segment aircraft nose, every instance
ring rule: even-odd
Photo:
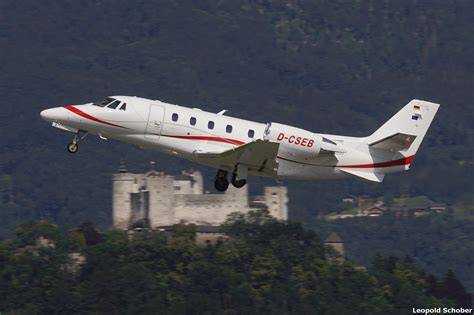
[[[44,110],[40,112],[40,115],[44,120],[52,122],[53,121],[64,120],[68,119],[67,118],[68,111],[65,108],[61,107],[55,107],[57,108],[52,108]]]

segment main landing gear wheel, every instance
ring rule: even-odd
[[[67,147],[68,152],[73,154],[77,152],[78,151],[78,147],[77,143],[73,142],[72,142],[68,144]]]
[[[229,186],[229,183],[227,179],[228,172],[223,170],[219,170],[215,178],[214,185],[217,191],[223,192],[227,190]]]
[[[235,178],[237,178],[237,174],[235,172],[232,176],[232,178],[231,182],[233,186],[237,188],[241,188],[246,185],[246,179],[242,179],[238,180]]]

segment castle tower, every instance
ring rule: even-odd
[[[337,233],[333,232],[325,239],[324,244],[332,247],[335,251],[339,253],[342,258],[345,258],[344,243],[343,241]]]
[[[112,202],[113,218],[113,228],[125,229],[129,227],[128,226],[130,220],[131,210],[130,195],[133,191],[135,179],[133,174],[129,173],[122,162],[117,173],[112,175],[112,182],[113,198]]]
[[[144,175],[144,179],[149,195],[149,206],[148,219],[151,227],[173,225],[175,222],[174,218],[175,216],[175,207],[174,176],[167,176],[162,173],[154,171],[150,171]]]
[[[270,214],[274,217],[281,220],[288,220],[288,201],[287,188],[282,186],[272,186],[270,187],[264,187],[264,197],[265,203]]]
[[[190,173],[194,181],[193,188],[193,193],[196,194],[203,194],[204,192],[204,190],[203,177],[201,173],[197,171],[194,171]]]

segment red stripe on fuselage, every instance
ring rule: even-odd
[[[337,167],[342,168],[379,168],[397,166],[410,165],[414,158],[414,154],[413,156],[406,157],[396,160],[371,164],[351,165],[337,165]]]
[[[233,139],[216,137],[208,136],[189,136],[171,135],[167,135],[163,134],[160,136],[167,137],[180,139],[191,140],[211,141],[218,142],[227,143],[236,145],[240,145],[245,144],[245,142],[238,140]]]
[[[226,143],[237,145],[245,144],[245,142],[238,140],[228,138],[224,138],[208,136],[189,136],[169,135],[161,134],[161,136],[174,138],[191,140],[212,141]],[[71,105],[68,105],[63,107],[78,115],[90,120],[104,124],[125,129],[129,129],[129,128],[114,124],[97,118],[90,115]]]
[[[125,129],[129,129],[129,128],[118,125],[99,119],[88,114],[73,106],[69,105],[63,107],[74,113],[80,116],[93,121],[111,126],[117,127]]]
[[[414,156],[415,155],[411,156],[392,161],[382,162],[371,164],[349,165],[329,165],[315,164],[297,161],[277,156],[278,159],[280,159],[291,162],[300,164],[325,167],[349,168],[379,168],[396,166],[409,165],[413,161],[414,157]]]

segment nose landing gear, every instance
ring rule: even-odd
[[[67,147],[68,152],[73,154],[77,152],[78,151],[78,147],[77,143],[73,142],[72,142],[68,144]]]
[[[79,148],[77,143],[83,139],[89,134],[86,131],[81,137],[81,131],[78,131],[75,135],[73,141],[67,145],[67,151],[72,154],[73,154],[77,152]]]

